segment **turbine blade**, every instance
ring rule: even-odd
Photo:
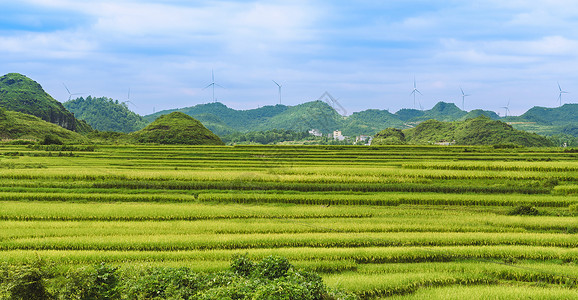
[[[281,87],[281,85],[274,80],[272,80],[277,86]]]
[[[65,84],[63,82],[63,85],[69,94],[71,94],[69,90]]]
[[[215,84],[216,83],[212,83],[203,88],[203,90],[207,89],[208,88]]]

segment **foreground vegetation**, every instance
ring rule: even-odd
[[[223,272],[230,268],[230,261],[240,256],[255,262],[271,256],[287,258],[297,269],[319,273],[328,287],[345,290],[363,298],[391,296],[426,298],[441,298],[472,294],[494,298],[508,298],[512,295],[540,295],[544,298],[571,298],[577,294],[578,263],[578,163],[574,149],[404,146],[376,147],[346,146],[97,146],[51,146],[2,145],[0,149],[0,259],[6,269],[15,270],[41,261],[56,266],[54,279],[95,269],[103,263],[121,274],[134,274],[135,266],[150,273],[186,268],[187,272]]]
[[[227,270],[213,273],[198,272],[186,267],[167,267],[133,266],[121,269],[102,263],[97,265],[68,268],[65,272],[59,269],[57,265],[50,265],[38,260],[32,264],[17,266],[4,264],[0,266],[0,298],[19,299],[288,299],[328,299],[356,299],[354,294],[328,290],[318,274],[294,268],[286,258],[269,256],[258,262],[254,262],[242,256],[237,256]]]

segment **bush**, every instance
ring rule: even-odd
[[[212,276],[194,272],[187,268],[177,268],[160,267],[147,269],[124,282],[122,287],[126,295],[125,298],[134,299],[165,299],[169,298],[184,299],[189,299],[199,291],[205,289],[213,284],[219,285],[228,280],[232,276],[227,276],[227,279],[219,278],[219,273]]]
[[[45,274],[41,271],[40,267],[24,265],[15,268],[7,272],[6,290],[11,299],[34,300],[38,300],[51,299],[51,295],[47,292],[44,281]]]
[[[308,300],[327,299],[356,299],[354,295],[327,290],[320,276],[315,273],[294,269],[286,258],[275,256],[270,256],[257,263],[252,262],[245,256],[239,256],[232,262],[230,271],[204,274],[195,272],[189,268],[158,267],[120,271],[103,263],[92,267],[82,267],[70,270],[63,276],[54,277],[43,264],[38,264],[19,266],[0,264],[0,299],[29,299],[33,300],[56,299],[223,299],[303,299]],[[53,296],[47,291],[53,291]]]
[[[40,143],[40,144],[45,145],[62,145],[63,143],[57,136],[51,135],[45,135],[43,139]]]
[[[241,276],[248,277],[252,273],[255,268],[255,263],[254,263],[247,258],[246,255],[242,255],[244,256],[236,256],[232,262],[231,264],[231,268],[234,273]]]
[[[120,295],[117,287],[119,280],[116,273],[117,269],[102,263],[92,268],[83,268],[69,272],[66,277],[66,283],[61,290],[61,295],[66,299],[120,299]]]
[[[292,266],[286,258],[277,256],[268,256],[261,261],[256,265],[255,272],[260,276],[271,280],[286,276],[288,271]]]
[[[539,212],[537,208],[532,206],[518,206],[513,208],[506,214],[511,215],[534,215],[534,216],[539,214]]]

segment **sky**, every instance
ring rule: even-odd
[[[492,110],[504,115],[508,106],[510,115],[520,115],[534,106],[559,107],[559,86],[563,90],[562,103],[575,103],[578,93],[578,3],[573,0],[482,0],[478,1],[370,0],[207,1],[165,0],[24,0],[14,1],[0,0],[0,74],[21,73],[40,83],[48,93],[61,102],[68,100],[69,92],[128,101],[132,110],[143,116],[166,109],[183,108],[216,100],[234,109],[250,109],[279,103],[279,89],[273,80],[281,85],[281,104],[294,105],[319,99],[326,91],[339,101],[343,115],[367,109],[386,109],[393,113],[403,108],[431,109],[438,101],[452,102],[462,108],[462,89],[466,95],[463,108]],[[414,106],[414,79],[418,92]]]

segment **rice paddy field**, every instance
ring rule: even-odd
[[[355,293],[361,298],[432,299],[507,299],[518,298],[567,299],[578,298],[578,153],[572,150],[523,148],[399,146],[385,147],[338,146],[238,146],[234,147],[176,146],[48,146],[0,145],[0,263],[17,264],[41,259],[65,266],[91,265],[105,262],[123,268],[138,266],[184,266],[205,272],[227,269],[236,254],[257,260],[273,254],[287,257],[296,267],[318,272],[328,286]]]

